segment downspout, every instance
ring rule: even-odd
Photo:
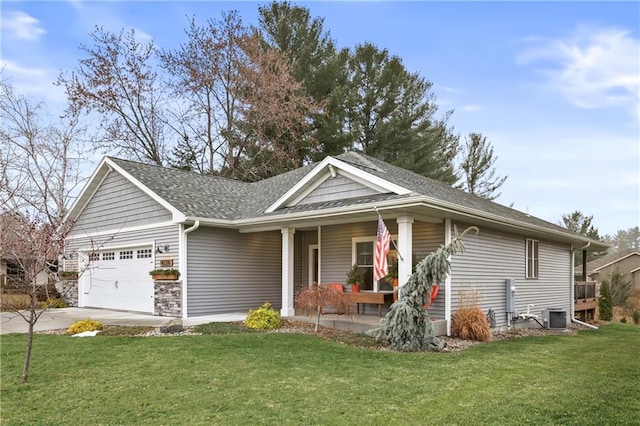
[[[575,252],[587,249],[591,244],[589,241],[585,246],[575,250],[571,247],[571,256],[570,283],[571,283],[570,287],[571,291],[570,292],[571,306],[570,310],[571,316],[570,314],[571,321],[580,325],[593,329],[598,329],[598,327],[584,322],[579,320],[575,316],[575,279],[574,275],[575,263]],[[583,278],[586,280],[586,277]]]
[[[196,220],[192,226],[182,231],[182,250],[180,256],[180,270],[182,278],[182,318],[188,318],[187,305],[187,264],[187,234],[188,234],[198,229],[200,225],[200,221]]]

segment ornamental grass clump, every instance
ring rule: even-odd
[[[102,323],[98,321],[86,319],[88,320],[84,320],[78,321],[74,323],[67,329],[66,334],[74,335],[88,331],[102,330],[104,327]]]
[[[282,325],[282,320],[280,315],[272,306],[269,302],[265,302],[261,307],[255,310],[250,310],[244,324],[249,328],[259,330],[271,330],[280,328]]]
[[[479,306],[479,296],[477,290],[462,290],[459,296],[459,309],[452,315],[452,336],[467,340],[482,341],[488,341],[492,339],[490,325],[486,315],[482,311]]]

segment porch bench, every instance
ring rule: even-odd
[[[360,315],[360,304],[378,304],[378,316],[381,317],[382,310],[382,306],[388,303],[390,304],[393,303],[393,291],[381,291],[379,292],[367,291],[347,293],[351,303],[355,303],[357,306],[357,314]],[[364,307],[363,310],[364,313]]]

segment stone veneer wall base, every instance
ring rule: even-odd
[[[154,315],[160,316],[182,317],[182,281],[162,280],[158,280],[154,282]]]

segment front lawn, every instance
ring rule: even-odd
[[[1,336],[1,424],[269,424],[380,424],[640,424],[640,328],[629,324],[612,324],[595,331],[583,331],[577,335],[532,337],[481,344],[461,352],[441,353],[397,353],[375,349],[364,349],[303,334],[277,333],[233,333],[214,335],[161,337],[117,337],[73,338],[63,335],[36,335],[28,385],[19,385],[25,342],[25,335]]]

